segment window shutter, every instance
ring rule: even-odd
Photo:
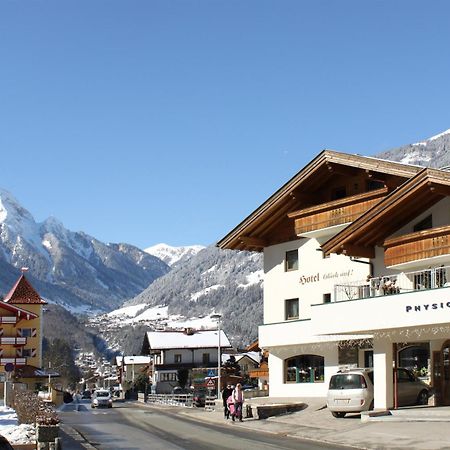
[[[22,357],[22,348],[17,348],[16,351],[16,357]]]
[[[34,327],[31,331],[31,337],[36,337],[37,335],[37,329],[35,328]]]

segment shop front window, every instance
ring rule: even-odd
[[[324,382],[324,357],[317,355],[299,355],[291,358],[285,360],[286,366],[285,383],[307,383]]]

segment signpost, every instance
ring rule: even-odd
[[[206,384],[208,389],[213,390],[215,387],[215,382],[212,378],[208,378]]]

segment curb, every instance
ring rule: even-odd
[[[73,440],[78,444],[89,450],[97,450],[97,448],[95,447],[86,440],[84,436],[80,434],[77,430],[70,426],[63,424],[61,426],[62,431]]]

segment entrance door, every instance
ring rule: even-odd
[[[441,352],[433,352],[433,386],[435,390],[436,402],[436,406],[450,406],[450,341],[446,341],[442,347]]]

